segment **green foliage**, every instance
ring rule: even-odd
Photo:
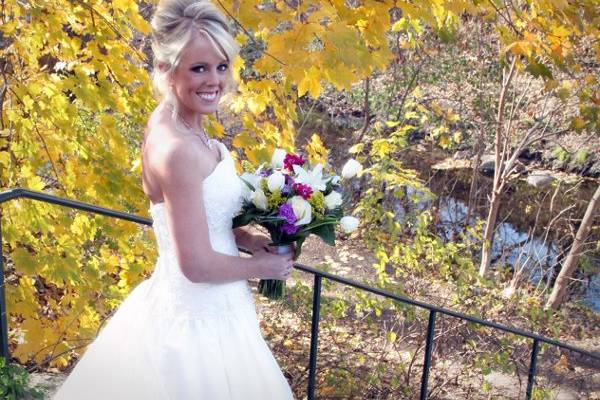
[[[576,165],[581,166],[585,164],[588,159],[590,155],[588,150],[584,149],[580,149],[582,150],[577,151],[573,158],[573,161]]]
[[[387,2],[307,1],[293,2],[252,0],[218,2],[248,32],[237,35],[245,49],[233,68],[240,79],[239,92],[227,105],[239,118],[241,128],[232,142],[255,165],[268,159],[274,146],[294,148],[298,100],[306,95],[316,99],[328,85],[338,90],[351,90],[358,105],[365,97],[360,80],[386,70],[396,57],[397,81],[371,91],[374,110],[382,110],[377,126],[365,134],[369,144],[353,148],[359,160],[369,165],[365,173],[372,185],[363,192],[356,211],[362,214],[365,238],[377,256],[377,285],[402,294],[409,278],[448,282],[456,289],[450,305],[492,316],[503,300],[490,284],[473,276],[472,247],[479,228],[465,235],[460,243],[445,243],[431,231],[431,215],[414,205],[432,198],[413,172],[405,169],[397,156],[406,149],[408,134],[421,132],[448,149],[460,142],[459,112],[439,102],[424,100],[416,76],[420,74],[416,61],[425,54],[438,62],[438,42],[426,43],[423,36],[429,32],[455,45],[462,24],[471,18],[491,23],[503,61],[507,55],[519,57],[518,68],[545,79],[547,91],[566,101],[573,98],[578,104],[572,123],[578,131],[598,132],[597,77],[587,71],[577,52],[581,49],[595,60],[599,54],[596,2],[532,1],[507,18],[510,9],[498,9],[495,2],[444,1]],[[149,61],[139,47],[150,30],[135,1],[90,2],[80,1],[28,2],[9,0],[2,6],[2,46],[0,50],[2,95],[0,126],[0,188],[20,186],[146,215],[147,202],[139,184],[139,144],[145,121],[155,105],[148,73]],[[93,337],[101,322],[130,290],[151,271],[156,249],[150,233],[129,223],[59,209],[55,206],[22,200],[3,207],[4,249],[7,256],[7,302],[12,338],[23,337],[13,354],[22,362],[46,362],[63,368],[71,362],[69,351],[80,345],[83,339]],[[411,319],[423,317],[403,306],[360,295],[353,312],[377,317],[389,306]],[[449,57],[440,61],[442,74],[425,74],[423,82],[439,82],[451,73],[468,74],[472,61],[462,58],[457,69]],[[520,315],[538,325],[548,317],[524,300],[513,304],[523,309]],[[350,305],[340,301],[324,302],[326,311],[336,318],[342,318]],[[311,160],[328,156],[317,135],[307,148]],[[300,290],[292,294],[297,301],[310,304],[310,291]],[[491,110],[489,97],[474,100],[481,113]],[[224,129],[214,121],[208,127],[212,135],[223,136]],[[564,69],[583,79],[562,78],[557,72]],[[499,63],[492,63],[486,82],[498,73]],[[401,203],[407,211],[402,220],[394,210]]]
[[[570,158],[570,154],[562,147],[556,147],[552,153],[553,157],[562,163],[567,163]]]
[[[43,399],[43,392],[37,388],[30,388],[28,383],[29,381],[29,375],[25,369],[17,364],[11,363],[7,364],[5,358],[0,357],[0,398],[7,400],[16,400],[25,398],[27,396],[33,399]]]

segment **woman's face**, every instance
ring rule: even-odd
[[[181,116],[190,122],[199,114],[210,114],[216,111],[220,99],[230,77],[229,62],[220,55],[205,35],[199,34],[195,39],[191,40],[183,51],[179,64],[174,71],[171,78],[173,92],[179,104]]]

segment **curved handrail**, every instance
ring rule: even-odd
[[[409,298],[329,273],[296,262],[294,268],[314,275],[313,312],[309,373],[308,396],[309,400],[314,398],[316,370],[317,343],[321,289],[321,282],[323,278],[359,289],[397,301],[430,311],[420,398],[424,400],[427,396],[427,383],[432,349],[436,315],[441,314],[461,319],[484,326],[525,337],[533,340],[528,382],[526,394],[527,399],[531,398],[540,343],[545,343],[589,357],[596,360],[600,360],[600,353],[594,353],[541,335],[472,316],[456,311]],[[152,226],[152,220],[135,215],[56,196],[21,188],[15,188],[0,193],[0,205],[8,201],[21,198],[36,200],[128,221],[148,226]],[[1,219],[0,222],[0,299],[0,355],[8,359],[9,355],[8,347],[4,277],[2,250]]]

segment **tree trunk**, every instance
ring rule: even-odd
[[[480,132],[475,145],[476,152],[476,156],[472,168],[471,182],[468,200],[468,204],[467,211],[465,219],[465,226],[468,226],[470,223],[471,217],[474,211],[476,204],[476,197],[478,189],[479,166],[485,147],[483,144],[483,134],[484,133]]]
[[[594,221],[595,214],[600,205],[600,185],[599,185],[588,205],[580,226],[577,232],[573,243],[565,261],[557,278],[551,294],[545,306],[546,309],[552,309],[556,310],[562,303],[567,293],[567,287],[570,279],[577,266],[583,245],[588,235]]]
[[[493,238],[500,204],[500,197],[499,193],[495,189],[492,193],[492,197],[490,201],[490,205],[484,233],[481,261],[479,272],[480,276],[485,276],[490,268]]]
[[[506,165],[507,155],[507,146],[502,145],[508,142],[510,131],[504,132],[504,114],[506,103],[506,98],[515,72],[516,58],[513,58],[510,67],[504,69],[496,120],[496,129],[494,150],[495,156],[495,165],[490,206],[486,223],[479,274],[483,277],[487,274],[491,264],[491,253],[494,233],[500,202],[500,198],[507,176],[504,174],[510,172]]]
[[[365,93],[363,110],[364,118],[363,126],[362,128],[357,142],[361,142],[364,136],[368,129],[370,120],[370,105],[369,101],[370,91],[370,79],[368,76],[365,81]]]

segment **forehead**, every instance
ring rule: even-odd
[[[220,63],[227,60],[219,51],[210,39],[204,34],[197,34],[190,40],[183,50],[180,63],[183,64],[198,64],[202,63],[213,64]]]

